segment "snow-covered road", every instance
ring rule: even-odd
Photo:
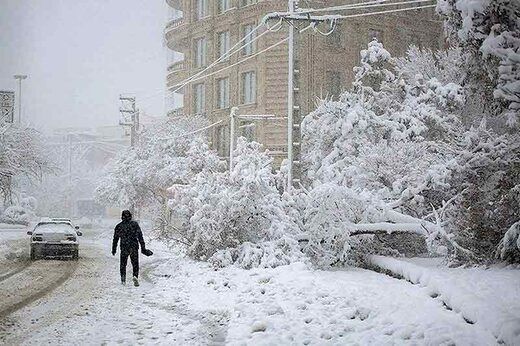
[[[321,344],[340,345],[350,344],[397,345],[491,345],[499,343],[491,332],[467,321],[460,313],[450,310],[426,288],[370,271],[358,269],[331,271],[311,270],[301,263],[273,269],[242,270],[233,267],[216,271],[206,264],[188,260],[180,256],[174,256],[153,242],[149,245],[157,252],[152,258],[142,258],[141,287],[121,286],[118,282],[117,258],[109,255],[111,231],[86,231],[79,261],[37,261],[28,265],[22,263],[17,272],[0,282],[0,295],[12,294],[0,307],[15,305],[0,322],[0,344],[40,345],[45,344],[71,345],[78,344],[171,344],[292,345]],[[27,296],[34,287],[45,288],[37,295],[22,303],[16,303],[23,295]],[[9,261],[4,254],[1,268]],[[23,244],[11,238],[11,244]]]

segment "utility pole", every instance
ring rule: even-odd
[[[14,79],[17,79],[19,83],[18,96],[19,99],[18,104],[18,123],[20,127],[21,125],[21,120],[22,100],[22,81],[26,79],[29,76],[25,75],[14,75]]]
[[[288,162],[287,189],[290,191],[296,184],[300,182],[301,170],[301,111],[299,106],[295,102],[295,95],[299,90],[298,85],[295,86],[299,71],[299,67],[296,67],[295,58],[295,44],[297,47],[297,38],[296,34],[304,31],[305,29],[296,31],[295,24],[298,22],[307,22],[314,31],[326,37],[335,30],[337,21],[362,16],[376,15],[435,7],[437,5],[433,4],[421,6],[401,7],[408,2],[385,3],[385,0],[377,0],[366,3],[365,7],[363,3],[330,7],[322,10],[309,8],[305,9],[298,8],[299,0],[288,0],[288,12],[285,13],[277,12],[270,13],[264,16],[263,22],[266,23],[270,20],[280,20],[284,21],[289,25],[288,42],[288,86],[287,109],[287,156]],[[336,12],[345,10],[358,11],[357,13],[344,15],[337,14],[331,15],[316,15],[313,13],[324,12]],[[323,23],[329,23],[329,32],[324,33],[319,30],[318,25]],[[395,7],[389,10],[371,11],[366,9],[379,6],[384,7]],[[422,2],[427,0],[409,1],[409,4]]]
[[[136,98],[132,96],[120,95],[120,99],[121,103],[120,112],[121,115],[119,124],[124,127],[130,127],[131,132],[130,133],[131,146],[133,147],[136,145],[138,138],[137,139],[139,128],[139,111],[136,107]]]
[[[121,94],[119,98],[121,103],[120,112],[120,120],[119,124],[124,127],[130,127],[130,143],[131,147],[135,147],[138,141],[139,127],[139,111],[136,107],[136,100],[135,96],[130,96]],[[132,213],[138,218],[138,207],[133,201],[130,208]]]
[[[295,33],[294,26],[290,22],[289,28],[288,51],[288,86],[287,109],[287,135],[288,161],[287,188],[289,192],[293,186],[293,163],[294,157],[293,146],[294,104],[294,37]],[[288,0],[288,12],[292,14],[295,12],[296,0]]]
[[[73,213],[74,209],[73,204],[73,200],[72,179],[72,157],[73,153],[72,142],[72,134],[68,133],[68,174],[69,196],[69,216],[73,218]]]

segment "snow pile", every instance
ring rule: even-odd
[[[298,242],[294,239],[289,237],[284,237],[276,240],[255,243],[247,242],[241,244],[236,248],[230,248],[218,251],[210,257],[208,261],[216,267],[225,267],[234,264],[243,269],[249,269],[258,267],[263,268],[274,268],[279,266],[288,265],[292,263],[306,260],[299,248]]]
[[[504,343],[510,345],[520,344],[520,276],[517,269],[488,269],[472,268],[468,269],[462,268],[453,269],[447,268],[428,268],[401,260],[378,256],[371,256],[371,262],[375,265],[402,277],[411,282],[427,288],[432,296],[438,296],[450,309],[461,314],[470,323],[488,330],[493,333],[499,343]]]

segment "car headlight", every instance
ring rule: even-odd
[[[67,235],[66,238],[66,240],[71,241],[76,241],[76,237],[73,235]]]

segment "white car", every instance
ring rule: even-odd
[[[31,260],[35,260],[41,257],[45,257],[49,256],[54,257],[62,257],[66,256],[70,257],[74,260],[77,260],[79,256],[79,246],[78,237],[83,234],[76,228],[74,228],[70,222],[53,221],[49,222],[43,221],[45,222],[39,222],[32,231],[28,231],[27,234],[31,235],[30,248],[30,252]]]

